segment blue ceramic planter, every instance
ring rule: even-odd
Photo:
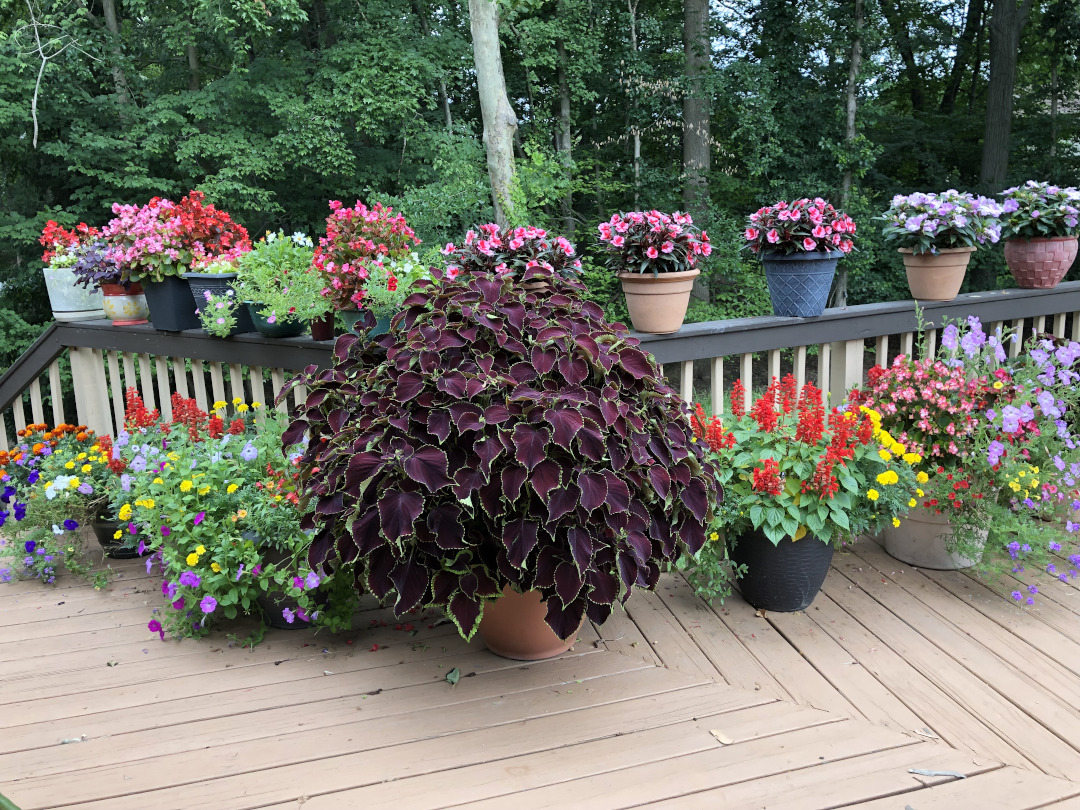
[[[391,317],[378,317],[375,326],[365,333],[368,338],[372,338],[390,331]],[[355,325],[360,316],[360,310],[341,310],[341,315],[346,328],[351,332],[357,333]]]
[[[270,313],[263,310],[259,304],[248,302],[244,302],[256,330],[261,335],[271,338],[279,338],[296,337],[304,334],[308,325],[303,322],[277,317],[272,324],[267,319]]]
[[[825,308],[838,261],[843,254],[837,250],[829,253],[762,254],[761,259],[763,263],[775,315],[791,317],[816,317],[821,315]]]

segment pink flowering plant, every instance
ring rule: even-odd
[[[815,252],[846,254],[854,249],[855,222],[822,198],[804,198],[790,202],[782,200],[772,205],[763,207],[748,216],[744,236],[747,249],[758,255],[771,253],[788,254]]]
[[[662,273],[679,272],[695,269],[700,257],[708,257],[713,250],[707,233],[694,227],[691,215],[678,212],[668,214],[654,210],[646,212],[634,212],[613,214],[609,221],[598,225],[599,240],[606,253],[606,264],[612,270],[619,273],[651,274],[655,277]]]
[[[1044,182],[1028,181],[1023,185],[1010,188],[1002,192],[1003,203],[1001,207],[1002,233],[1004,239],[1024,239],[1075,236],[1080,226],[1080,191],[1071,187],[1062,187]]]
[[[886,222],[882,230],[886,240],[901,249],[910,249],[914,254],[935,253],[942,249],[973,247],[986,242],[997,243],[1001,237],[1001,224],[998,219],[1002,213],[1003,207],[993,199],[951,189],[940,193],[920,193],[894,196],[890,207],[877,219]]]
[[[1046,566],[1054,575],[1078,576],[1080,557],[1074,557],[1067,572],[1059,572],[1052,558],[1080,527],[1064,517],[1074,506],[1078,476],[1077,445],[1067,422],[1078,406],[1076,362],[1080,357],[1080,344],[1073,342],[1060,346],[1038,337],[1017,358],[1009,359],[1004,347],[1014,338],[999,331],[987,335],[976,317],[963,324],[947,324],[941,334],[941,353],[918,360],[901,355],[887,368],[876,366],[869,371],[867,388],[850,392],[849,403],[875,408],[881,415],[882,437],[888,451],[914,461],[917,472],[916,504],[949,518],[953,528],[951,547],[968,558],[981,558],[986,569],[999,568],[1002,560],[1018,574],[1026,561]]]
[[[329,203],[332,213],[326,220],[326,235],[320,238],[314,253],[312,265],[328,279],[320,293],[338,310],[358,309],[362,304],[370,266],[380,255],[397,259],[421,243],[407,223],[403,215],[394,213],[392,208],[377,203],[370,208],[358,200],[353,208],[345,208],[340,201],[333,200]]]
[[[523,227],[500,229],[496,223],[487,223],[467,232],[462,246],[447,243],[442,252],[446,259],[445,276],[452,280],[462,273],[491,273],[497,276],[513,276],[522,281],[538,280],[551,274],[568,278],[581,274],[581,261],[577,258],[575,247],[566,238],[550,236],[545,229],[534,227]]]
[[[112,209],[115,216],[102,231],[102,235],[111,245],[110,255],[117,265],[127,270],[132,280],[160,281],[167,276],[177,276],[220,259],[234,259],[251,247],[246,229],[212,204],[205,204],[203,192],[192,191],[177,203],[156,196],[143,206],[114,204]]]

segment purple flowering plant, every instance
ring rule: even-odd
[[[890,208],[877,218],[885,223],[882,231],[887,241],[893,243],[901,250],[910,250],[915,254],[936,253],[941,249],[971,247],[987,242],[996,243],[1001,237],[1001,226],[999,219],[1003,207],[993,199],[951,189],[940,193],[928,193],[916,192],[909,195],[897,195],[893,197]]]
[[[1058,186],[1046,182],[1028,181],[1022,185],[1007,189],[1002,192],[1002,233],[1004,239],[1023,239],[1074,236],[1080,227],[1080,192],[1075,188]]]

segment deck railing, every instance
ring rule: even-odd
[[[158,408],[171,420],[171,393],[192,397],[206,410],[216,399],[273,402],[289,375],[311,364],[328,365],[333,344],[304,338],[268,339],[252,333],[221,341],[198,330],[176,333],[161,332],[148,325],[115,328],[108,321],[56,322],[0,377],[0,449],[6,449],[28,422],[79,422],[101,433],[115,434],[124,421],[124,391],[131,387],[138,389],[149,409]],[[736,378],[743,382],[748,406],[754,384],[789,371],[801,385],[809,380],[838,397],[863,380],[866,368],[915,351],[922,335],[915,303],[909,300],[826,310],[820,318],[757,317],[692,324],[671,335],[638,335],[646,349],[652,353],[685,400],[708,399],[715,414],[724,411],[726,390]],[[1080,282],[1068,282],[1050,290],[1006,290],[962,295],[949,302],[924,302],[921,323],[929,351],[936,351],[938,331],[945,321],[977,316],[990,329],[1006,325],[1024,338],[1043,331],[1080,341]],[[70,364],[71,386],[64,386],[61,364],[65,356]],[[306,396],[302,386],[293,391],[293,401]],[[1021,349],[1019,340],[1009,347],[1014,357]]]

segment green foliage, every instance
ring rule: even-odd
[[[264,238],[253,245],[252,250],[240,256],[236,261],[238,293],[246,300],[260,304],[263,311],[286,321],[307,323],[332,311],[330,300],[321,294],[328,283],[326,276],[311,267],[314,253],[312,240],[304,234],[295,233],[288,237],[279,230],[276,234],[269,231]]]

